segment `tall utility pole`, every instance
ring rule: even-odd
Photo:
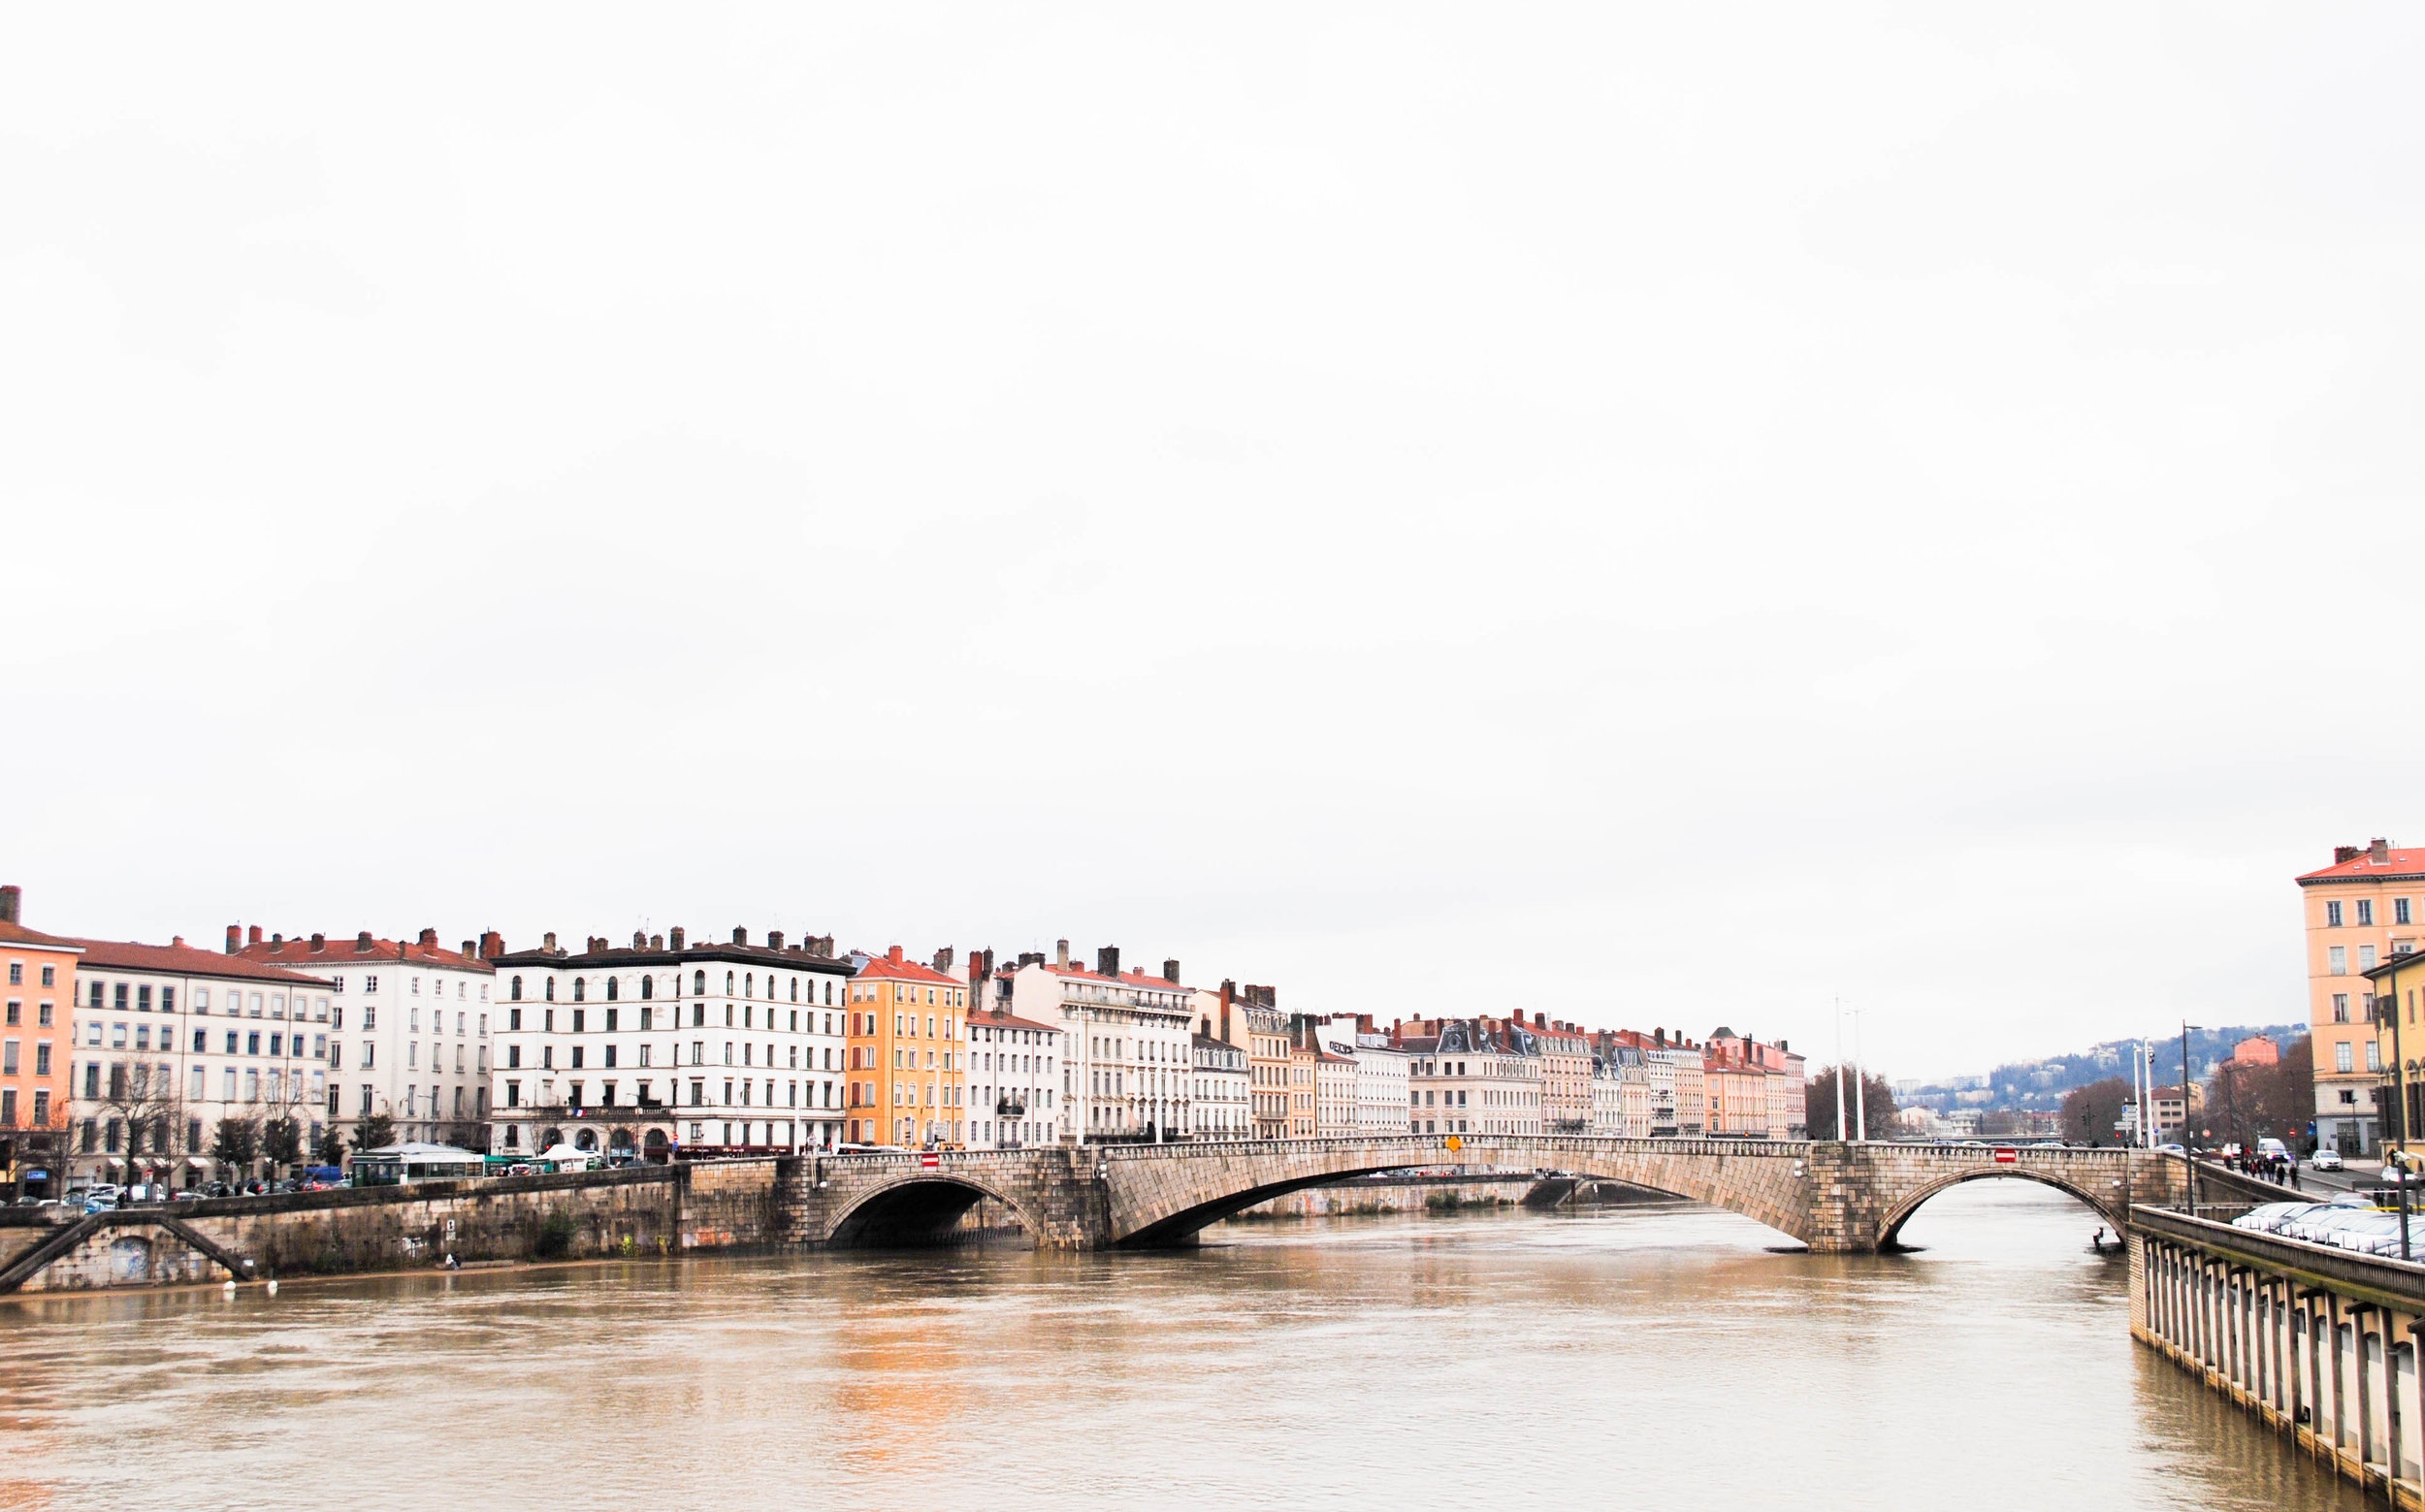
[[[2183,1019],[2182,1029],[2182,1056],[2181,1088],[2182,1096],[2182,1144],[2189,1215],[2194,1218],[2197,1214],[2196,1170],[2193,1138],[2190,1122],[2191,1110],[2188,1026]]]
[[[1849,1138],[1846,1121],[1845,1062],[1843,1051],[1842,1005],[1840,997],[1834,1000],[1836,1063],[1835,1087],[1838,1119],[1837,1128],[1839,1142]]]
[[[1859,1142],[1866,1142],[1865,1102],[1865,1068],[1861,1061],[1860,1031],[1861,1009],[1857,1006],[1854,1010],[1855,1116],[1857,1135]]]

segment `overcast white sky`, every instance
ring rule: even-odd
[[[1282,1006],[1400,1014],[1524,1008],[1603,1024],[1745,1028],[1829,1056],[1834,996],[1861,1003],[1878,1070],[1922,1076],[2172,1027],[2304,1017],[2294,874],[2373,834],[2424,843],[2407,649],[2418,538],[2423,12],[2414,7],[1415,7],[731,11],[14,11],[0,27],[0,475],[9,568],[1,866],[41,929],[210,942],[231,919],[297,933],[781,929],[870,948],[1095,949],[1279,987]]]

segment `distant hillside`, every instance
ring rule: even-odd
[[[2128,1079],[2132,1041],[2114,1041],[2079,1052],[2039,1061],[2002,1064],[1988,1074],[1895,1085],[1898,1104],[1926,1106],[1944,1111],[1958,1109],[2042,1110],[2059,1108],[2065,1092],[2116,1075]],[[2202,1080],[2241,1041],[2260,1034],[2270,1037],[2286,1049],[2290,1042],[2309,1033],[2304,1023],[2189,1030],[2189,1053],[2194,1076]],[[2179,1083],[2182,1043],[2177,1034],[2154,1043],[2157,1084]]]

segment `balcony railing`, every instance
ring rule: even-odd
[[[1008,1099],[1004,1099],[997,1102],[995,1110],[998,1117],[1024,1117],[1028,1111],[1025,1103]]]

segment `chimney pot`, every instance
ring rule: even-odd
[[[1119,956],[1119,949],[1116,946],[1098,948],[1096,971],[1098,975],[1116,979],[1120,975]]]
[[[2380,837],[2376,837],[2370,840],[2368,851],[2370,860],[2378,864],[2387,862],[2389,845],[2387,839]]]
[[[2343,845],[2334,847],[2334,864],[2342,864],[2354,859],[2361,853],[2361,848]]]
[[[1163,964],[1163,979],[1177,985],[1180,979],[1180,962],[1176,959],[1166,959]]]
[[[551,952],[557,951],[557,936],[554,931],[544,932],[542,949]]]
[[[781,950],[784,945],[785,935],[782,930],[774,930],[768,932],[767,941],[768,949]]]
[[[461,942],[460,954],[468,959],[477,959],[478,941],[468,939]]]
[[[172,948],[181,949],[185,948],[185,941],[181,935],[176,935],[172,937]]]
[[[894,964],[898,964],[904,961],[904,948],[898,945],[894,945],[888,950],[888,959]]]
[[[325,935],[316,931],[309,938],[309,949],[314,953],[324,952],[326,946]]]
[[[678,952],[685,949],[685,931],[683,926],[672,926],[669,935],[669,949]]]
[[[238,953],[241,949],[241,931],[238,925],[232,923],[226,927],[225,944],[225,952],[232,955]]]
[[[20,921],[21,902],[21,887],[17,885],[0,885],[0,922],[16,923]]]
[[[748,932],[746,927],[734,926],[731,943],[737,946],[746,946],[748,942]]]
[[[946,947],[938,949],[933,957],[932,968],[940,974],[948,974],[952,971],[955,958],[955,948]]]
[[[1065,938],[1056,942],[1056,965],[1063,968],[1067,967],[1069,963],[1069,943]]]
[[[283,939],[282,934],[274,932],[271,938],[271,946],[274,952],[282,950],[283,945]]]
[[[366,929],[359,932],[356,940],[355,949],[358,953],[372,950],[373,944],[372,933]]]
[[[653,935],[648,938],[648,949],[655,951],[662,951],[664,948],[664,937],[661,935]]]
[[[436,948],[437,944],[437,934],[434,927],[425,927],[419,932],[418,943],[425,948]]]
[[[503,953],[503,944],[501,933],[492,930],[483,933],[480,944],[480,954],[483,959],[492,960]]]
[[[247,945],[259,945],[263,943],[264,932],[260,925],[249,926],[247,933]]]

